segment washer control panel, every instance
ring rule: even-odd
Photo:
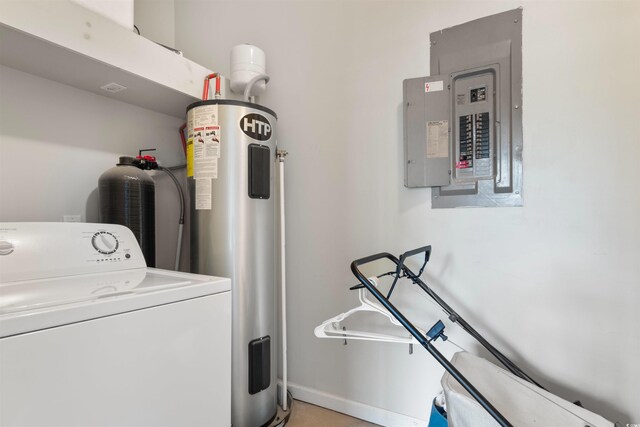
[[[109,227],[99,227],[99,228],[82,232],[83,246],[86,250],[84,257],[87,262],[118,264],[132,261],[133,257],[131,242],[134,242],[137,249],[137,242],[134,236],[132,241],[127,234],[121,230],[113,229]],[[128,229],[124,229],[130,233]]]
[[[146,267],[145,261],[136,239],[132,232],[124,226],[109,224],[72,223],[0,223],[0,283],[12,281],[46,278],[80,274],[96,273]]]

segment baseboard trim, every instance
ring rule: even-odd
[[[383,426],[394,427],[428,427],[428,421],[413,418],[408,416],[343,398],[339,396],[334,395],[289,382],[288,389],[294,399],[299,400],[339,412],[373,423]]]

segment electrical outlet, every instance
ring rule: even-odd
[[[63,217],[63,221],[66,222],[82,222],[82,219],[81,214],[76,214],[72,215],[64,215]]]

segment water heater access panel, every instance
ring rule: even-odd
[[[518,9],[476,20],[431,34],[431,70],[435,75],[404,80],[404,101],[405,187],[432,187],[432,207],[439,208],[474,206],[522,206],[522,84],[521,33],[522,9]]]

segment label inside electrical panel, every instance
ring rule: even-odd
[[[442,121],[428,121],[426,125],[426,152],[427,158],[446,158],[449,154],[449,127],[447,119]]]
[[[442,91],[444,88],[444,82],[442,81],[435,81],[431,82],[426,82],[425,85],[425,91],[426,93],[431,92]]]
[[[195,210],[211,210],[212,206],[212,179],[195,179]]]

